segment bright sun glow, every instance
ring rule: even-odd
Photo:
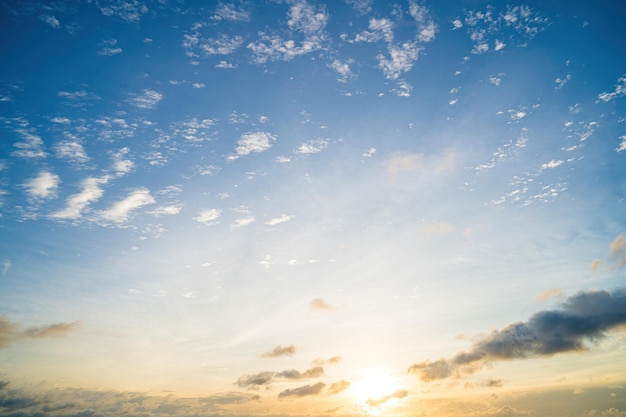
[[[352,394],[358,402],[365,402],[370,399],[378,400],[395,392],[398,388],[397,380],[389,370],[380,368],[367,368],[358,373],[357,379],[351,385],[350,390]]]

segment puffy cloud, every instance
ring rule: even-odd
[[[418,25],[418,40],[421,42],[430,42],[434,40],[438,28],[430,16],[427,8],[419,5],[413,0],[409,1],[409,13],[415,20]]]
[[[24,328],[21,324],[10,321],[7,317],[0,316],[0,349],[6,348],[16,341],[23,339],[37,339],[51,337],[63,337],[70,333],[79,329],[81,325],[80,322],[64,323],[57,323],[45,326]]]
[[[133,211],[145,205],[154,204],[155,200],[151,195],[149,190],[145,188],[140,188],[130,193],[127,197],[122,200],[117,202],[110,208],[101,213],[102,218],[118,223],[122,223],[127,221],[132,211]]]
[[[297,349],[295,345],[291,345],[285,346],[278,345],[272,350],[268,352],[263,353],[259,356],[267,358],[274,358],[284,356],[293,356],[296,352]]]
[[[39,175],[23,184],[26,191],[31,197],[38,198],[47,198],[53,196],[55,191],[57,188],[60,181],[58,175],[46,171],[39,173]]]
[[[563,164],[565,162],[562,160],[554,160],[554,159],[546,163],[542,164],[540,169],[543,170],[548,169],[552,169],[557,167]]]
[[[615,150],[619,153],[625,150],[626,150],[626,135],[621,135],[619,138],[621,141],[619,145]]]
[[[183,205],[181,204],[170,204],[172,205],[168,205],[160,206],[149,212],[149,214],[151,214],[158,217],[158,216],[165,215],[174,215],[179,214],[182,209]]]
[[[105,1],[101,0],[96,2],[98,5],[102,14],[106,16],[116,16],[128,22],[136,22],[140,20],[142,16],[148,12],[148,9],[144,3],[138,0],[125,0]]]
[[[219,209],[206,209],[199,212],[198,216],[192,218],[197,221],[206,225],[213,225],[217,223],[216,221],[221,215],[222,211]]]
[[[247,216],[242,218],[236,219],[234,223],[232,224],[231,229],[236,230],[247,226],[255,222],[256,221],[255,217],[251,216]]]
[[[237,142],[237,145],[235,149],[237,156],[232,156],[228,158],[233,160],[240,156],[244,156],[253,153],[259,153],[268,150],[277,137],[266,132],[259,131],[257,132],[252,132],[244,133]]]
[[[104,192],[100,185],[108,182],[109,178],[105,176],[101,178],[91,177],[84,180],[82,184],[82,191],[68,198],[65,209],[52,213],[50,217],[61,220],[68,219],[77,219],[81,217],[82,211],[88,207],[91,203],[100,199]]]
[[[349,388],[351,384],[349,381],[341,380],[331,384],[327,391],[327,395],[334,395],[339,393]]]
[[[553,355],[559,353],[586,350],[584,340],[597,340],[603,337],[605,332],[626,323],[626,287],[608,291],[597,291],[581,292],[569,298],[562,304],[561,309],[536,312],[528,321],[513,323],[499,330],[494,331],[476,341],[470,349],[459,353],[452,358],[416,363],[409,368],[409,372],[419,375],[422,380],[429,381],[451,377],[463,373],[472,373],[491,362],[499,360],[510,360]]]
[[[279,398],[290,397],[299,397],[315,395],[319,395],[327,384],[323,383],[324,382],[319,382],[311,385],[307,385],[296,388],[291,389],[287,389],[279,393],[278,396]]]
[[[56,156],[59,158],[67,159],[74,163],[83,164],[89,161],[89,158],[86,153],[84,148],[80,142],[72,138],[72,139],[60,142],[55,146]]]
[[[370,398],[367,400],[367,404],[372,407],[379,406],[393,399],[400,399],[404,398],[408,395],[408,391],[404,390],[398,390],[386,396],[384,396],[376,399]]]
[[[340,362],[343,358],[340,356],[334,356],[332,357],[324,360],[324,359],[319,358],[313,361],[314,364],[320,366],[328,364],[336,364]]]
[[[392,80],[397,80],[400,75],[411,70],[416,60],[417,60],[420,49],[414,42],[406,42],[399,46],[390,44],[388,48],[389,55],[389,59],[381,54],[377,56],[379,62],[379,66],[383,71],[387,79]]]

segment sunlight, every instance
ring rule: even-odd
[[[358,402],[366,402],[371,399],[378,400],[386,396],[393,394],[398,388],[398,384],[397,380],[388,369],[380,368],[367,368],[360,371],[357,377],[350,387],[350,392]]]

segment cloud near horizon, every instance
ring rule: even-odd
[[[612,291],[595,291],[581,292],[569,298],[562,304],[561,309],[540,311],[532,315],[528,321],[513,323],[499,330],[495,330],[476,341],[468,351],[460,352],[451,358],[443,358],[433,361],[428,360],[411,365],[407,371],[418,375],[422,381],[430,381],[452,377],[456,377],[461,373],[470,375],[493,361],[553,356],[554,354],[587,350],[584,341],[597,341],[603,338],[607,331],[626,324],[626,286]]]

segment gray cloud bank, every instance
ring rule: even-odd
[[[237,386],[250,388],[260,386],[269,385],[277,379],[290,380],[299,380],[319,377],[323,375],[324,371],[323,367],[317,366],[306,370],[307,371],[301,372],[293,369],[279,372],[267,371],[252,375],[242,375],[235,383]]]
[[[604,337],[606,331],[613,329],[626,323],[626,287],[608,291],[597,291],[581,292],[569,298],[562,304],[560,309],[541,311],[532,315],[528,321],[513,323],[499,330],[495,330],[476,341],[468,351],[463,351],[448,359],[444,358],[433,361],[428,360],[411,365],[407,371],[418,375],[423,381],[431,381],[475,372],[492,361],[519,359],[554,355],[560,353],[586,350],[585,341],[596,341]]]

